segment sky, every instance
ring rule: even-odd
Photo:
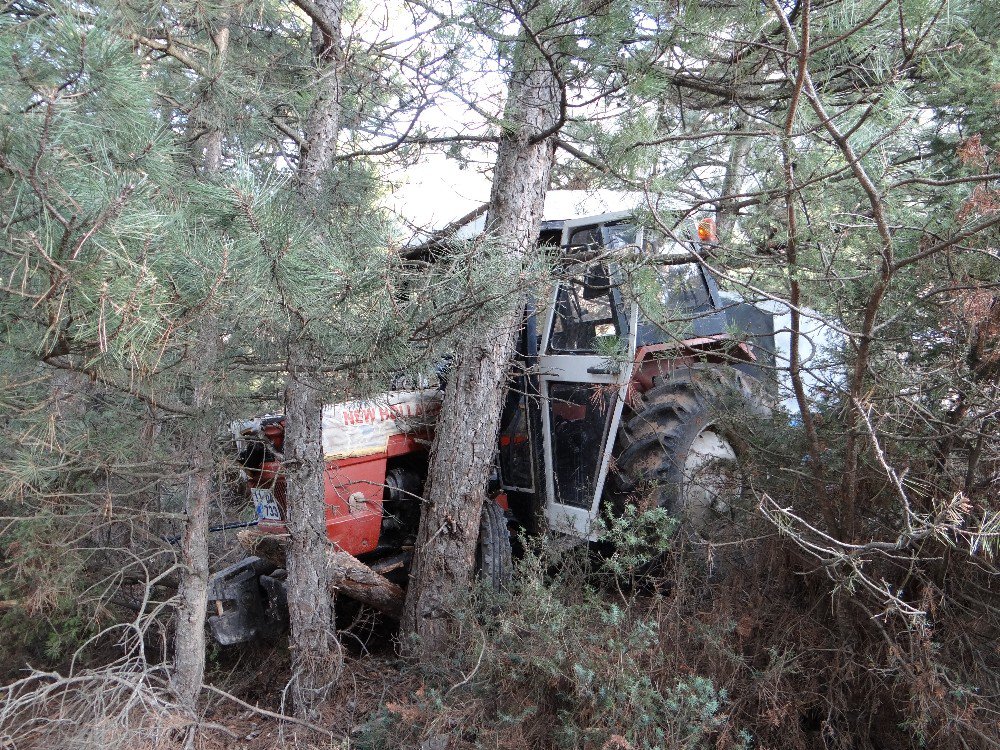
[[[413,224],[433,229],[442,227],[473,210],[489,200],[491,184],[489,177],[472,167],[462,167],[461,163],[441,153],[427,154],[418,164],[408,168],[396,177],[399,187],[385,199],[387,206]]]

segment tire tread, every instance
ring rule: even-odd
[[[480,525],[480,532],[476,555],[477,569],[477,576],[488,583],[494,590],[501,591],[509,586],[512,574],[512,548],[504,510],[493,499],[488,499],[484,502]]]

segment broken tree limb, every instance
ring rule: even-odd
[[[401,618],[405,593],[401,587],[382,576],[350,554],[331,547],[328,553],[328,559],[332,569],[331,586],[336,592],[345,594],[397,620]]]
[[[331,589],[336,593],[345,595],[396,619],[400,619],[405,593],[400,586],[392,582],[352,555],[331,545],[326,552],[331,571]],[[285,553],[288,540],[286,536],[264,534],[254,530],[243,530],[237,536],[240,542],[250,553],[266,560],[277,567],[285,567]]]

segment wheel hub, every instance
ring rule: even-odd
[[[699,434],[692,443],[684,462],[684,507],[689,516],[698,528],[721,515],[729,514],[741,493],[741,481],[736,453],[728,441],[713,430],[707,429]]]

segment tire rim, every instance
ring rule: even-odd
[[[737,456],[729,441],[711,428],[702,431],[692,442],[684,462],[684,506],[686,515],[694,524],[696,529],[703,528],[719,517],[730,513],[741,493],[741,481]]]

